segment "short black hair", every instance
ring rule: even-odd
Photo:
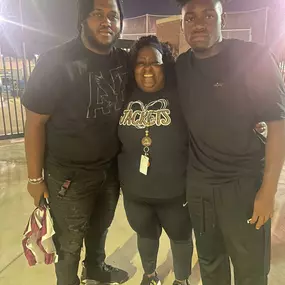
[[[162,53],[162,57],[164,70],[166,81],[168,83],[174,83],[175,75],[175,58],[172,52],[170,45],[167,43],[160,42],[158,38],[157,37],[153,35],[148,35],[150,36],[144,36],[137,40],[132,47],[130,51],[130,55],[131,65],[132,71],[135,68],[139,51],[143,48],[145,47],[149,47],[150,46],[156,48]]]
[[[162,53],[162,58],[163,62],[165,65],[174,63],[175,59],[168,43],[164,43],[160,42],[158,38],[153,35],[149,35],[151,36],[144,36],[135,42],[130,51],[132,67],[133,65],[133,68],[136,64],[137,57],[139,52],[142,48],[150,46],[155,47]]]
[[[94,1],[96,0],[78,0],[78,30],[81,31],[81,23],[87,19],[89,14],[94,10]],[[121,30],[123,26],[124,13],[123,10],[122,0],[116,0],[120,14],[121,26]]]
[[[180,8],[182,8],[187,4],[191,2],[193,0],[176,0],[177,3]],[[221,2],[223,4],[227,1],[225,0],[214,0],[217,2]]]

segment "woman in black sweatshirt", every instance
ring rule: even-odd
[[[128,221],[138,236],[138,248],[145,273],[141,285],[156,285],[161,284],[156,273],[156,266],[160,235],[163,228],[169,237],[173,256],[174,271],[176,279],[173,284],[187,284],[191,271],[191,262],[193,249],[192,240],[192,229],[185,196],[185,180],[188,152],[188,144],[187,131],[180,108],[176,86],[174,67],[174,59],[167,45],[161,44],[155,36],[148,36],[140,39],[131,50],[131,57],[133,66],[135,87],[130,95],[120,119],[119,134],[122,145],[122,151],[119,156],[119,170],[121,185],[124,196],[124,203]]]

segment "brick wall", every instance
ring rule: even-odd
[[[226,18],[226,25],[225,29],[247,29],[251,28],[252,30],[252,41],[257,43],[264,44],[266,41],[266,35],[267,29],[266,25],[269,25],[266,21],[267,14],[269,10],[265,9],[262,9],[258,10],[245,12],[229,13],[228,14]]]
[[[166,19],[158,20],[157,23],[157,37],[163,42],[169,42],[172,46],[176,55],[179,53],[180,41],[180,33],[181,29],[180,24],[180,17],[178,16],[174,16]]]
[[[186,42],[185,37],[182,31],[180,32],[180,36],[179,51],[181,53],[186,52],[189,48],[189,44]]]

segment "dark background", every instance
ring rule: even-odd
[[[28,23],[36,25],[53,33],[59,35],[69,38],[76,34],[77,10],[77,0],[23,0],[23,5],[25,20]],[[148,13],[149,14],[167,15],[180,14],[175,0],[122,0],[126,17],[132,17]],[[269,7],[273,7],[285,0],[233,0],[225,6],[226,10],[233,11],[250,10],[268,6]],[[11,5],[16,11],[17,7],[17,0],[5,0],[11,2],[15,2]]]
[[[23,37],[27,45],[27,50],[31,53],[39,53],[53,46],[61,43],[73,37],[77,34],[77,0],[22,0],[24,24],[37,29],[39,31],[31,31],[31,29],[26,29],[24,35],[21,32],[20,28],[12,24],[5,24],[0,31],[0,45],[5,53],[11,53],[21,54],[21,41]],[[122,0],[125,13],[125,17],[133,17],[146,14],[171,15],[180,13],[175,0]],[[224,6],[226,11],[240,11],[256,9],[264,7],[277,8],[280,4],[285,2],[285,0],[233,0]],[[7,2],[4,12],[4,16],[12,21],[20,22],[19,11],[19,0],[0,0],[0,3]]]

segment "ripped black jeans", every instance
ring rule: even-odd
[[[47,166],[45,173],[45,177],[49,193],[49,200],[56,233],[55,237],[55,241],[59,256],[59,262],[55,265],[57,280],[57,285],[79,285],[80,283],[77,273],[80,260],[81,249],[84,241],[86,249],[85,265],[89,273],[97,268],[105,259],[105,242],[108,229],[113,219],[119,196],[119,185],[116,169],[111,169],[104,171],[88,171],[72,172],[68,169],[51,166]]]

